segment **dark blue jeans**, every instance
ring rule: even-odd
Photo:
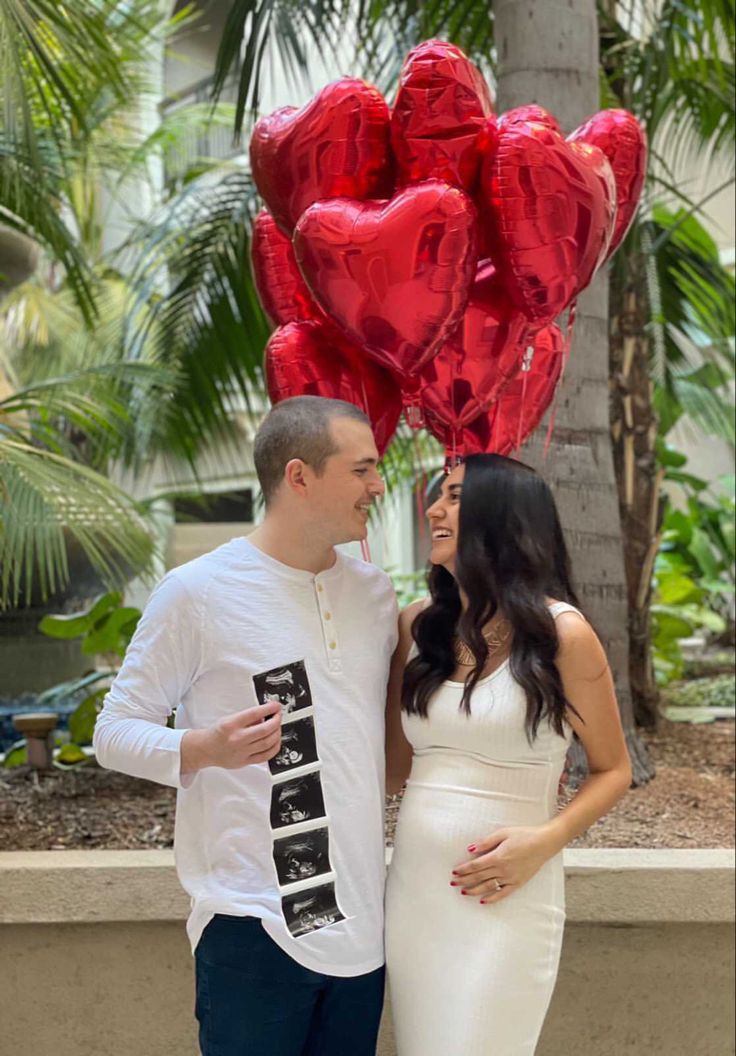
[[[335,977],[308,970],[289,957],[267,934],[257,918],[217,915],[207,926],[196,948],[196,1012],[202,1056],[374,1056],[384,993],[384,968],[356,977]]]

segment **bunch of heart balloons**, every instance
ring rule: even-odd
[[[335,397],[360,405],[370,417],[381,454],[388,445],[404,408],[410,426],[426,425],[453,457],[481,451],[511,452],[537,427],[552,399],[562,371],[566,338],[555,323],[620,244],[634,216],[645,175],[647,140],[635,116],[624,110],[602,110],[566,138],[554,117],[539,106],[520,107],[497,118],[484,77],[455,45],[431,40],[413,49],[406,57],[392,110],[375,87],[351,77],[330,84],[302,109],[283,108],[257,121],[250,144],[252,176],[267,207],[257,217],[251,237],[255,282],[266,313],[277,327],[266,348],[265,369],[271,401],[307,394]]]

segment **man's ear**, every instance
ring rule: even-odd
[[[294,458],[289,461],[286,465],[284,473],[284,480],[287,486],[292,492],[296,492],[302,494],[306,491],[307,481],[307,477],[309,470],[307,464],[300,459]]]

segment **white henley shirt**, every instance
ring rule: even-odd
[[[397,605],[389,578],[375,566],[338,553],[335,565],[318,575],[285,566],[241,537],[167,574],[151,596],[96,724],[94,746],[100,765],[178,788],[174,847],[178,875],[193,905],[186,928],[194,951],[207,922],[217,913],[260,918],[269,936],[297,962],[309,969],[339,977],[369,973],[383,964],[384,812],[384,706],[389,663],[397,638]],[[282,745],[271,761],[232,770],[209,766],[183,781],[180,774],[180,744],[187,729],[210,727],[220,719],[276,696],[282,703]],[[175,709],[175,729],[165,725]]]

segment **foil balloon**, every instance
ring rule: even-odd
[[[512,301],[537,328],[552,321],[589,283],[606,255],[614,229],[616,210],[616,193],[613,173],[604,153],[590,143],[565,141],[550,114],[543,121],[538,107],[529,119],[529,108],[523,108],[521,116],[512,111],[499,120],[495,148],[485,156],[481,172],[480,196],[487,246]]]
[[[311,395],[345,400],[361,408],[370,418],[379,455],[383,455],[396,429],[402,411],[402,400],[399,388],[389,374],[361,355],[361,351],[344,338],[330,322],[304,321],[288,323],[273,333],[266,347],[265,366],[268,393],[273,405],[292,396]]]
[[[539,425],[552,400],[561,376],[564,359],[564,336],[558,327],[553,324],[539,331],[533,339],[533,347],[525,353],[522,365],[491,407],[460,429],[453,429],[427,411],[426,415],[428,428],[445,446],[448,461],[476,453],[497,453],[506,455],[521,446]]]
[[[538,427],[551,403],[560,380],[564,361],[564,337],[558,326],[552,325],[540,332],[535,340],[533,356],[527,362],[528,370],[521,368],[488,413],[480,416],[465,429],[463,435],[465,455],[489,450],[506,456],[521,446]]]
[[[391,370],[407,389],[417,386],[417,374],[434,355],[461,320],[474,277],[476,262],[476,214],[472,201],[462,191],[434,179],[405,189],[386,202],[362,202],[341,198],[314,203],[301,217],[293,237],[297,261],[315,298],[353,341],[364,347],[377,363]]]
[[[623,240],[634,218],[646,175],[647,155],[646,133],[636,117],[630,112],[620,109],[608,109],[594,115],[569,136],[569,142],[582,142],[598,147],[610,162],[615,181],[617,196],[617,212],[613,234],[607,253],[609,259]]]
[[[280,230],[267,210],[262,210],[257,216],[253,224],[251,242],[251,259],[255,284],[264,310],[273,324],[280,325],[299,320],[324,319],[324,314],[314,300],[302,276],[296,261],[291,240]]]
[[[421,401],[425,414],[457,432],[479,415],[495,400],[518,370],[531,339],[528,321],[510,303],[490,262],[485,261],[479,266],[463,319],[456,331],[421,373]]]
[[[255,125],[250,142],[250,156],[253,175],[258,190],[280,228],[290,236],[301,213],[316,200],[341,196],[362,199],[389,196],[392,189],[392,165],[390,157],[390,120],[388,106],[379,91],[361,80],[345,78],[326,86],[310,103],[299,109],[286,107],[260,119]]]
[[[504,125],[521,124],[531,122],[545,126],[561,134],[561,128],[555,116],[537,104],[529,104],[512,109],[504,115]]]
[[[489,89],[482,75],[457,46],[443,41],[431,40],[418,45],[409,52],[401,70],[398,90],[391,117],[391,142],[397,165],[397,182],[403,186],[434,177],[471,192],[477,181],[481,159],[481,147],[493,109]]]

